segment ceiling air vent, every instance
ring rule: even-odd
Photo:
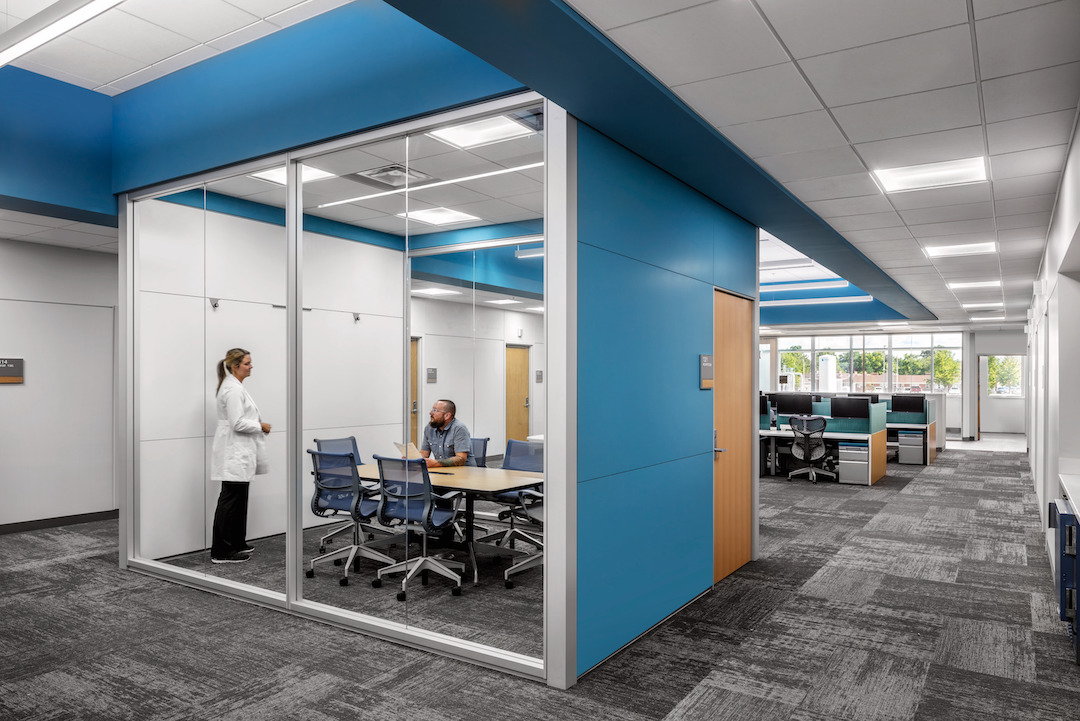
[[[407,185],[415,185],[434,180],[431,176],[413,169],[408,169],[404,166],[399,164],[394,164],[357,173],[358,179],[383,187],[396,189],[403,188]]]

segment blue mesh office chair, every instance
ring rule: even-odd
[[[377,513],[379,521],[386,526],[399,526],[422,537],[421,555],[379,569],[372,583],[373,587],[380,587],[385,574],[405,572],[397,598],[400,602],[406,600],[406,584],[418,574],[422,574],[422,581],[426,585],[428,570],[454,581],[456,585],[452,588],[452,595],[461,595],[461,582],[465,564],[461,562],[436,558],[427,554],[428,536],[442,531],[453,523],[457,515],[461,496],[457,491],[438,495],[433,490],[425,460],[382,457],[375,455],[380,475],[380,499]],[[454,501],[451,508],[436,506],[435,500]]]
[[[318,451],[333,453],[352,453],[358,465],[360,462],[360,456],[354,436],[340,438],[330,439],[314,439]],[[325,507],[320,501],[320,495],[317,488],[311,499],[311,509],[315,515],[323,517],[348,514],[348,510],[341,511]],[[353,528],[353,524],[351,521],[331,530],[320,538],[319,554],[326,553],[326,545],[332,543],[334,537]],[[374,493],[378,491],[378,484],[361,480],[361,487]],[[369,534],[369,539],[373,537],[373,531],[372,527],[365,527]]]
[[[827,455],[827,449],[823,437],[827,422],[823,416],[804,415],[791,415],[789,424],[794,434],[791,451],[793,457],[806,463],[807,467],[794,470],[788,474],[789,480],[798,475],[807,474],[812,482],[816,484],[818,475],[824,475],[836,479],[836,474],[820,467]]]
[[[355,458],[352,453],[330,453],[308,449],[313,465],[313,472],[316,491],[312,504],[325,511],[336,511],[348,513],[352,519],[353,541],[350,546],[311,558],[309,569],[305,572],[308,578],[314,578],[315,563],[333,559],[338,565],[344,557],[345,575],[338,583],[347,587],[349,570],[354,561],[361,557],[387,564],[393,564],[395,559],[361,542],[361,523],[375,516],[379,503],[375,492],[364,487],[359,478]]]
[[[479,538],[477,542],[491,543],[502,548],[513,548],[516,541],[523,541],[535,547],[536,551],[513,565],[504,572],[504,583],[507,588],[514,587],[510,576],[538,565],[543,561],[543,543],[542,530],[544,517],[542,484],[537,484],[531,488],[495,494],[490,499],[509,507],[498,514],[501,520],[509,520],[510,526],[507,530],[491,533]],[[508,470],[544,472],[544,444],[526,441],[508,440],[502,468]],[[538,527],[536,531],[525,531],[517,522],[530,523]]]
[[[489,440],[488,436],[483,438],[470,438],[470,450],[477,467],[486,467],[486,453]]]

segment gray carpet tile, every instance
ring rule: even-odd
[[[0,536],[0,719],[6,720],[129,719],[141,721],[303,719],[307,720],[612,719],[618,721],[732,719],[809,721],[1068,718],[1080,712],[1080,673],[1058,609],[1025,455],[948,450],[931,467],[888,465],[888,476],[870,487],[761,478],[760,556],[565,691],[119,569],[115,520]],[[440,580],[411,589],[407,605],[394,601],[395,583],[370,588],[375,563],[364,561],[350,586],[340,587],[341,568],[323,566],[303,586],[307,597],[345,607],[404,618],[432,629],[504,647],[540,650],[542,570],[521,574],[510,591],[497,582],[507,561],[481,560],[482,583],[453,598]],[[259,539],[255,560],[240,566],[211,567],[203,552],[173,562],[271,588],[281,583],[284,545],[277,539]],[[317,539],[308,538],[304,556],[317,552]]]

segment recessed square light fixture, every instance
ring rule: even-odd
[[[1001,287],[1002,283],[1000,280],[992,280],[990,281],[960,282],[948,283],[948,287],[953,290],[966,289],[993,288],[996,287]]]
[[[497,116],[468,122],[463,124],[439,129],[428,132],[428,136],[459,149],[467,149],[500,142],[533,134],[534,130],[506,116]]]
[[[486,303],[499,305],[520,304],[521,301],[510,299],[499,299],[495,300],[491,300],[485,301]]]
[[[930,258],[960,256],[992,253],[997,252],[997,243],[992,241],[990,242],[924,247],[923,250],[925,255]]]
[[[286,185],[287,172],[285,167],[277,167],[269,170],[251,174],[252,177],[274,183],[280,185]],[[306,183],[333,177],[337,177],[333,174],[304,164],[301,169],[301,182]]]
[[[976,157],[958,160],[877,170],[872,171],[886,192],[898,192],[952,186],[987,181],[986,164],[984,157]]]
[[[424,288],[422,289],[416,289],[412,290],[412,294],[420,295],[433,296],[460,295],[462,292],[441,288]]]
[[[397,216],[427,224],[438,226],[459,223],[481,220],[479,217],[462,212],[443,207],[438,207],[396,214]]]

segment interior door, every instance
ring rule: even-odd
[[[752,342],[753,305],[751,301],[716,290],[714,294],[714,366],[715,382],[713,391],[715,447],[725,451],[713,453],[714,510],[714,582],[719,581],[751,560],[752,518],[752,457],[754,440],[757,432],[751,421],[756,408],[753,384],[752,363],[756,355]]]
[[[506,346],[506,439],[525,440],[529,433],[529,415],[528,400],[529,347]]]

